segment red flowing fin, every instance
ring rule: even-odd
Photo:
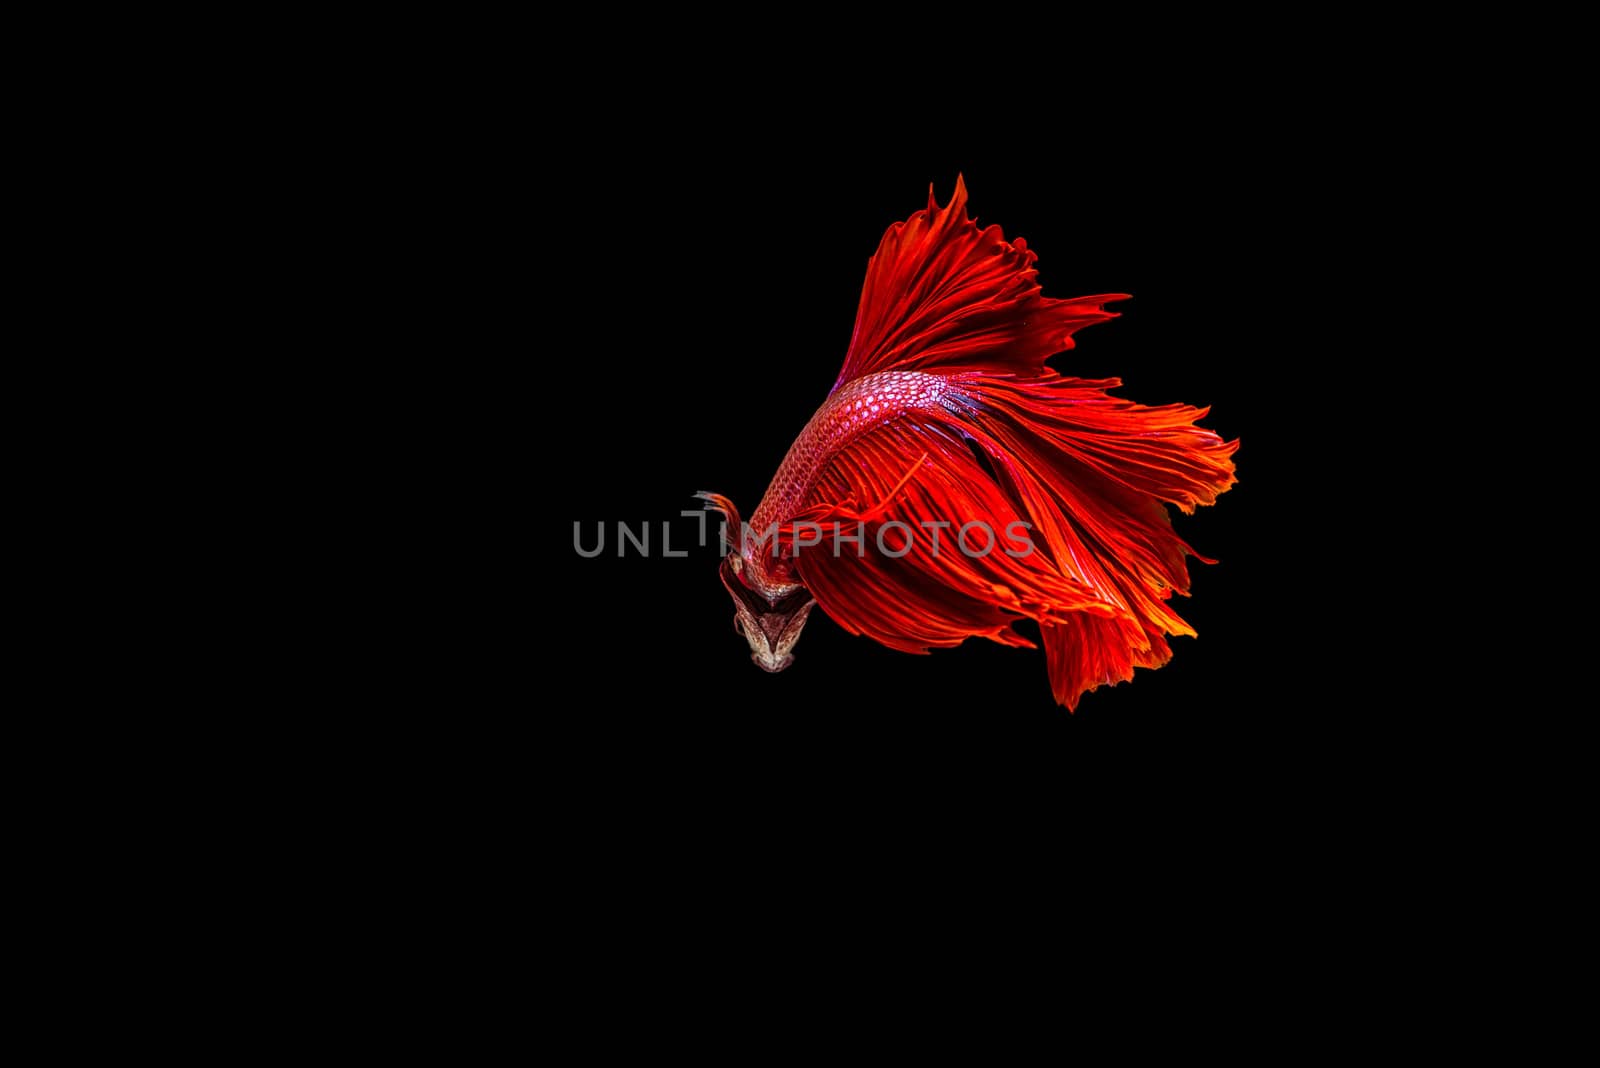
[[[1108,620],[1084,614],[1063,624],[1041,624],[1041,633],[1053,695],[1059,703],[1074,711],[1083,694],[1104,685],[1112,685],[1131,680],[1134,667],[1158,668],[1171,659],[1171,650],[1160,630],[1147,630],[1143,640],[1129,640],[1125,623],[1120,620]]]
[[[1116,317],[1102,306],[1126,295],[1110,294],[1064,300],[1041,297],[1034,266],[1037,257],[1021,238],[1009,243],[997,225],[980,230],[966,214],[967,190],[960,176],[949,204],[940,208],[930,188],[928,208],[889,228],[868,266],[851,343],[835,388],[864,375],[889,370],[925,370],[972,365],[1030,376],[1043,372],[1046,357],[1073,347],[1072,334],[1081,327]]]
[[[1090,588],[1065,576],[1049,557],[1031,545],[1023,516],[970,451],[957,427],[939,416],[893,423],[858,439],[820,474],[810,500],[876,501],[868,510],[838,509],[824,524],[821,542],[798,550],[794,563],[807,588],[829,616],[851,633],[864,634],[892,648],[914,653],[957,644],[970,637],[984,637],[1009,645],[1032,646],[1011,627],[1020,617],[1066,622],[1080,614],[1111,615],[1117,611]],[[907,455],[927,457],[907,475],[901,475]]]
[[[1172,531],[1167,502],[1187,511],[1213,501],[1235,483],[1232,456],[1238,445],[1194,424],[1206,411],[1182,405],[1146,407],[1107,394],[1117,380],[1089,381],[1050,376],[1025,381],[999,376],[974,375],[961,383],[978,399],[970,431],[1017,493],[1037,528],[1037,537],[1064,575],[1088,586],[1119,610],[1118,626],[1090,618],[1042,628],[1056,698],[1070,708],[1086,690],[1131,679],[1135,667],[1158,667],[1171,657],[1166,635],[1195,633],[1168,603],[1172,593],[1188,594],[1187,558],[1194,551]]]

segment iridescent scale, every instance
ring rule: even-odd
[[[772,524],[794,514],[825,464],[836,454],[869,431],[909,411],[937,408],[948,402],[953,387],[946,377],[915,371],[893,371],[867,375],[842,385],[816,412],[793,443],[750,522],[752,530],[763,533]],[[761,592],[778,592],[793,585],[780,579],[766,582],[766,559],[759,559],[751,577],[753,587],[771,586]]]

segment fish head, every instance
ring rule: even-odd
[[[745,570],[739,556],[729,556],[722,561],[719,574],[735,605],[735,628],[748,642],[753,662],[764,670],[776,673],[793,664],[792,650],[816,601],[803,586],[794,586],[770,597],[746,584],[741,573]]]

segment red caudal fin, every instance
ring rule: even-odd
[[[1134,667],[1158,667],[1171,657],[1166,635],[1195,633],[1168,603],[1172,594],[1188,595],[1187,556],[1195,554],[1172,530],[1168,503],[1190,513],[1196,505],[1211,504],[1235,482],[1231,456],[1238,446],[1195,424],[1205,411],[1182,405],[1146,407],[1108,395],[1117,380],[1089,381],[1052,376],[1027,381],[980,375],[964,385],[982,398],[974,435],[1015,486],[1035,524],[1037,540],[1062,573],[1094,589],[1100,600],[1116,608],[1115,622],[1085,617],[1041,628],[1056,699],[1072,708],[1084,691],[1131,679]]]
[[[967,190],[959,175],[951,202],[940,208],[930,187],[928,207],[888,229],[869,263],[848,354],[834,388],[857,377],[888,370],[927,370],[973,364],[1025,374],[1039,373],[1047,356],[1073,347],[1072,334],[1081,327],[1116,317],[1102,306],[1126,295],[1111,294],[1064,300],[1042,297],[1033,265],[1037,257],[1021,238],[1008,243],[997,224],[980,230],[966,214]]]

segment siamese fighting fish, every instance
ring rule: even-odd
[[[992,224],[981,230],[967,213],[967,190],[959,177],[948,205],[938,206],[930,186],[928,207],[889,227],[868,265],[852,337],[837,382],[794,441],[747,523],[729,499],[709,492],[698,495],[724,516],[726,546],[719,573],[737,608],[735,624],[759,667],[777,673],[793,663],[793,648],[814,606],[850,632],[899,651],[922,653],[978,636],[1011,646],[1035,647],[1015,623],[1036,620],[1054,699],[1072,710],[1086,691],[1132,679],[1134,668],[1158,668],[1171,658],[1168,636],[1196,633],[1170,606],[1173,593],[1188,595],[1187,556],[1201,558],[1172,529],[1169,504],[1187,513],[1213,502],[1235,482],[1232,457],[1238,445],[1197,424],[1208,411],[1180,404],[1147,407],[1112,395],[1121,379],[1080,379],[1059,373],[1045,361],[1073,347],[1077,330],[1116,317],[1105,306],[1127,295],[1110,294],[1064,299],[1045,297],[1036,279],[1036,254]]]

